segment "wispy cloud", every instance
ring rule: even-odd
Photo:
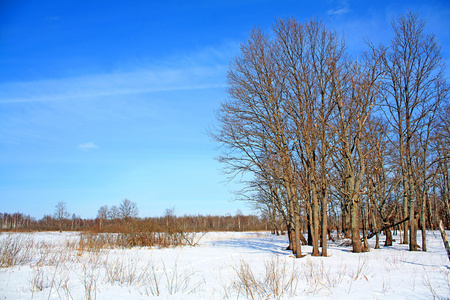
[[[78,145],[78,149],[85,151],[86,151],[98,148],[98,146],[92,142],[88,142],[83,144]]]
[[[344,0],[340,1],[337,2],[340,2],[336,5],[337,7],[330,9],[327,12],[328,15],[342,15],[347,13],[350,12],[349,5],[348,1]]]
[[[219,48],[207,48],[189,55],[180,56],[165,60],[157,66],[145,67],[140,66],[130,70],[68,78],[53,79],[24,82],[12,82],[0,83],[0,103],[10,103],[44,101],[91,98],[109,96],[146,93],[177,90],[189,90],[221,87],[225,86],[225,80],[228,63],[232,56],[233,49],[239,47],[232,45]]]
[[[0,84],[0,103],[22,102],[45,101],[86,98],[155,92],[162,91],[200,89],[223,86],[224,82],[225,67],[192,67],[194,68],[180,69],[142,70],[85,76],[83,77],[49,80],[45,80],[30,82],[20,82]]]
[[[348,7],[344,7],[344,8],[335,9],[331,9],[327,11],[327,14],[332,15],[340,15],[348,13],[350,11]]]

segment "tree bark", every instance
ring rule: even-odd
[[[319,256],[319,206],[317,196],[317,190],[313,187],[312,194],[313,213],[312,217],[313,221],[313,226],[312,237],[313,247],[312,256]],[[312,184],[315,185],[314,181]]]
[[[359,207],[358,202],[357,202],[353,200],[353,202],[351,206],[351,222],[352,242],[353,252],[358,253],[362,252],[362,245],[360,237],[360,232],[359,211]]]
[[[300,258],[304,256],[301,252],[301,239],[300,237],[301,233],[301,229],[300,225],[299,216],[300,215],[296,214],[295,221],[295,231],[296,249],[296,258]]]
[[[351,238],[351,216],[349,210],[349,206],[348,204],[344,204],[343,206],[342,204],[342,230],[344,234],[344,238]]]
[[[445,248],[446,249],[449,260],[450,260],[450,245],[448,240],[447,235],[444,228],[442,220],[440,220],[439,227]]]
[[[425,208],[426,202],[426,191],[424,191],[422,198],[421,215],[420,220],[421,224],[422,240],[422,251],[427,251],[426,234],[426,221],[425,212],[426,206]]]
[[[328,227],[327,208],[327,193],[326,188],[322,188],[322,202],[321,200],[322,206],[322,256],[328,256],[327,253],[327,239]]]
[[[386,232],[386,236],[385,245],[383,246],[392,246],[393,242],[392,235],[392,233],[390,229],[386,229],[385,232]]]
[[[370,234],[368,235],[368,239],[369,239],[376,235],[376,234],[386,230],[404,223],[408,221],[409,219],[409,217],[406,218],[396,223],[389,225],[383,227],[383,228],[376,230]]]
[[[407,190],[408,190],[406,178],[403,178],[403,216],[406,217],[408,216],[408,220],[409,220],[408,207],[408,203]],[[409,223],[407,220],[403,225],[403,239],[402,244],[408,244],[409,232],[408,234]],[[401,155],[402,158],[400,159],[403,159],[403,155]]]

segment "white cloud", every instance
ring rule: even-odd
[[[195,53],[171,58],[152,66],[141,66],[126,70],[119,70],[110,73],[90,74],[82,76],[67,78],[38,80],[26,82],[10,82],[0,83],[0,103],[9,103],[82,99],[110,96],[125,95],[180,90],[189,90],[224,87],[228,63],[237,47],[235,44],[215,48],[206,48]]]
[[[336,8],[330,9],[327,12],[328,15],[342,15],[347,13],[350,12],[349,5],[348,1],[344,0],[340,0],[342,1],[336,1],[339,3],[336,3]]]
[[[330,15],[341,15],[349,12],[350,11],[348,7],[342,7],[344,8],[335,9],[331,9],[326,12]]]
[[[98,148],[99,147],[92,142],[88,142],[83,144],[78,145],[78,149],[85,151]]]
[[[218,87],[224,86],[224,80],[226,72],[226,68],[222,67],[191,67],[193,68],[179,69],[139,70],[130,72],[122,72],[106,74],[91,75],[82,77],[28,82],[18,82],[14,83],[0,84],[0,103],[30,102],[39,101],[51,101],[69,99],[74,99],[121,95],[145,93],[163,91],[200,89]]]

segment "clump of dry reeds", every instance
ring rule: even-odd
[[[235,270],[237,277],[234,288],[237,292],[240,295],[250,299],[265,299],[272,298],[279,299],[285,297],[292,297],[296,295],[297,287],[300,273],[297,267],[294,263],[290,267],[285,260],[281,260],[278,256],[272,259],[265,262],[265,268],[263,273],[255,275],[252,269],[247,262],[242,261],[239,267],[235,268]]]
[[[118,248],[125,249],[135,247],[156,247],[161,248],[181,246],[187,245],[192,246],[197,246],[200,240],[203,235],[198,235],[194,233],[174,232],[169,233],[167,232],[128,232],[124,233],[85,233],[81,234],[78,244],[76,245],[76,249],[80,251],[99,251],[102,249],[107,249]]]
[[[31,262],[33,255],[34,242],[32,238],[14,234],[10,234],[0,240],[0,267],[5,268],[26,263]]]

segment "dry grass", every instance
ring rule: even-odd
[[[0,268],[6,268],[31,262],[33,256],[34,242],[32,238],[26,237],[16,234],[9,234],[0,241]]]
[[[355,280],[361,279],[363,278],[367,280],[368,280],[368,264],[367,266],[368,260],[368,256],[364,255],[359,255],[358,260],[358,264],[356,270],[353,270],[350,274],[351,277]]]
[[[161,248],[181,246],[187,245],[192,246],[198,246],[199,242],[206,233],[199,235],[195,233],[176,232],[172,233],[162,232],[133,232],[129,233],[85,233],[81,234],[78,244],[76,245],[76,249],[80,251],[99,251],[103,249],[110,249],[117,248],[126,249],[134,247],[156,247]]]
[[[168,297],[172,295],[202,294],[204,286],[209,287],[205,280],[215,280],[199,274],[195,268],[179,263],[178,258],[150,260],[147,256],[155,252],[142,250],[121,251],[148,240],[141,235],[121,234],[82,234],[78,237],[72,235],[67,239],[36,242],[37,236],[12,234],[1,236],[0,245],[3,269],[20,265],[30,269],[28,283],[24,288],[31,293],[31,298],[44,299],[55,297],[62,299],[92,299],[101,298],[101,291],[112,286],[133,289],[145,297]],[[371,278],[377,275],[377,268],[391,272],[407,268],[409,262],[425,265],[423,272],[410,272],[408,276],[414,276],[412,290],[417,289],[419,285],[428,288],[430,298],[441,299],[450,294],[450,270],[442,268],[437,271],[421,261],[419,254],[393,251],[387,255],[383,252],[368,254],[352,254],[351,261],[342,261],[328,265],[329,258],[307,256],[301,259],[294,259],[285,255],[271,256],[262,265],[260,261],[254,264],[243,260],[231,268],[225,265],[222,271],[227,273],[223,279],[219,268],[220,283],[212,292],[211,297],[234,299],[238,298],[257,299],[285,299],[298,296],[331,296],[337,292],[349,293],[362,286],[373,288],[386,295],[395,293],[397,283],[387,276],[374,285]],[[191,234],[183,236],[178,235],[177,239],[183,240],[186,245],[196,246],[204,235],[200,234]],[[167,253],[174,253],[179,250],[168,250]]]
[[[448,269],[441,269],[440,272],[442,276],[441,280],[437,282],[434,282],[430,279],[427,271],[426,268],[423,268],[422,277],[422,281],[425,286],[426,286],[433,298],[434,299],[449,299],[448,295],[450,295],[450,270]],[[441,295],[442,291],[445,291],[446,296]]]
[[[147,268],[147,270],[146,274],[143,278],[142,285],[143,290],[144,288],[144,294],[147,296],[160,296],[162,291],[162,288],[161,283],[162,277],[158,272],[158,268],[152,263],[153,264],[149,264],[149,268]]]
[[[326,289],[329,294],[332,294],[332,289],[342,282],[347,275],[347,266],[341,264],[340,268],[336,271],[332,271],[331,268],[325,268],[322,260],[318,261],[313,260],[308,257],[303,264],[302,269],[301,277],[302,281],[306,283],[306,287],[304,291],[309,295],[315,295],[321,291]]]
[[[138,259],[134,257],[121,256],[120,258],[112,262],[105,263],[105,267],[106,273],[105,282],[106,282],[112,285],[117,284],[120,286],[128,285],[129,286],[134,285],[141,282],[143,274],[147,271],[148,265],[142,269],[138,267]]]
[[[82,287],[85,299],[97,299],[99,280],[103,279],[102,283],[123,286],[135,286],[143,294],[149,296],[171,295],[179,293],[189,294],[198,290],[205,281],[193,282],[195,271],[179,268],[176,260],[174,265],[169,268],[163,261],[158,265],[151,261],[143,265],[139,259],[130,255],[121,256],[117,259],[109,259],[109,251],[102,251],[108,249],[125,249],[137,246],[148,246],[165,247],[183,245],[197,246],[203,235],[176,233],[171,234],[163,233],[130,233],[108,234],[86,234],[82,233],[77,241],[68,240],[61,245],[48,242],[35,242],[32,237],[13,234],[2,237],[0,247],[0,267],[5,268],[29,264],[31,270],[29,284],[32,298],[47,298],[56,293],[60,299],[73,299],[73,290]]]
[[[45,275],[44,269],[40,267],[37,267],[37,268],[33,270],[33,273],[30,282],[32,294],[32,298],[33,298],[34,292],[39,292],[43,291],[44,288],[48,287],[48,278],[46,273]]]
[[[112,237],[113,239],[113,235],[107,234],[93,234],[89,233],[87,234],[82,233],[80,236],[79,240],[75,247],[79,251],[98,252],[103,249],[107,248],[111,248],[113,244]]]
[[[87,257],[81,264],[81,274],[79,274],[79,278],[84,288],[85,299],[91,300],[92,299],[96,299],[97,295],[97,283],[100,276],[101,269],[102,263],[102,258],[98,252],[91,252]]]
[[[250,299],[263,299],[272,298],[279,299],[283,297],[291,297],[295,296],[299,279],[299,271],[294,262],[289,267],[285,260],[281,260],[278,256],[265,262],[265,266],[264,273],[255,275],[252,269],[248,263],[242,260],[240,266],[234,269],[237,276],[234,287],[238,295],[240,295]]]
[[[353,269],[342,263],[337,268],[325,267],[324,262],[321,258],[315,258],[307,257],[302,260],[292,260],[292,265],[282,257],[277,256],[265,262],[265,267],[263,272],[257,273],[254,270],[247,262],[242,261],[238,267],[234,267],[235,277],[231,292],[227,286],[223,287],[224,295],[228,298],[234,292],[240,297],[251,299],[277,299],[294,297],[299,294],[312,295],[316,295],[324,290],[329,296],[333,294],[334,288],[342,284],[347,284],[349,293],[353,282],[362,279],[368,281],[370,276],[368,265],[368,260],[366,256],[360,256],[358,260],[358,265]]]
[[[176,259],[174,266],[170,269],[166,267],[165,263],[162,260],[162,269],[163,279],[165,279],[167,291],[169,295],[173,295],[179,293],[190,294],[194,292],[200,288],[203,282],[198,282],[196,283],[192,281],[194,274],[195,276],[195,271],[191,270],[184,270],[181,274]]]

